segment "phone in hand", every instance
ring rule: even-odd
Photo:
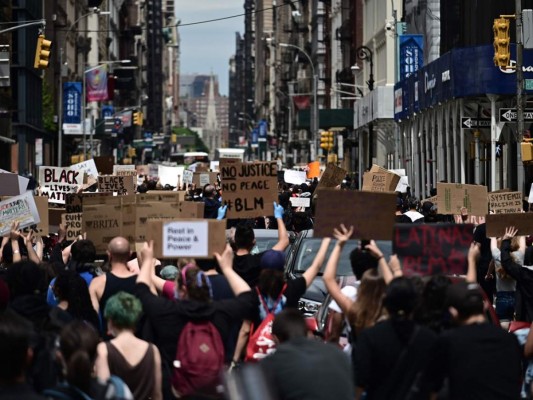
[[[366,246],[370,244],[370,240],[361,240],[361,250],[366,251]]]

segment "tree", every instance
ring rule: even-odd
[[[44,129],[48,132],[57,132],[57,125],[54,121],[54,102],[53,97],[50,86],[45,78],[43,79],[42,94],[42,105],[43,121],[43,125]]]

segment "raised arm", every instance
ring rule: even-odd
[[[278,229],[278,242],[273,246],[272,250],[284,251],[288,247],[289,243],[289,239],[285,224],[284,225],[283,218],[284,210],[282,206],[275,202],[273,203],[274,209],[274,215],[277,221]]]
[[[306,282],[306,286],[309,287],[314,279],[318,273],[324,262],[328,247],[331,241],[331,238],[324,238],[321,243],[321,245],[310,267],[301,275],[305,278]]]
[[[467,256],[468,268],[466,276],[466,281],[475,283],[477,280],[477,270],[476,265],[480,255],[480,244],[473,242],[471,245]]]
[[[395,278],[403,275],[400,264],[399,259],[395,256],[391,256],[390,263],[390,267],[387,263],[382,252],[379,248],[374,240],[371,240],[369,244],[364,247],[372,256],[378,260],[378,269],[387,285]]]
[[[233,259],[234,255],[231,247],[228,243],[225,249],[222,254],[214,253],[218,263],[232,290],[236,297],[237,296],[245,292],[251,291],[251,289],[247,282],[238,275],[232,268],[233,264]]]
[[[511,239],[515,236],[518,231],[515,227],[511,226],[506,228],[505,233],[502,239],[501,250],[501,262],[502,266],[507,273],[516,280],[520,279],[522,275],[522,266],[516,263],[512,258],[510,252],[510,243]]]
[[[333,235],[337,242],[331,253],[324,272],[322,278],[327,289],[331,296],[337,303],[343,312],[346,313],[354,302],[342,293],[341,288],[336,280],[337,268],[338,262],[344,246],[346,242],[351,236],[353,232],[353,225],[348,230],[342,223],[339,228],[334,229]]]

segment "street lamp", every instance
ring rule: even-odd
[[[317,92],[318,78],[313,61],[307,52],[303,49],[295,45],[286,43],[279,43],[280,47],[288,47],[296,49],[306,56],[310,64],[312,70],[313,78],[313,85],[312,89],[313,95],[313,103],[312,118],[310,126],[311,126],[311,132],[312,140],[315,145],[316,150],[317,139],[317,135],[319,127],[319,115],[317,97]]]
[[[368,88],[371,93],[374,88],[373,63],[373,53],[369,47],[365,46],[359,46],[355,52],[357,59],[369,62],[370,69],[369,74],[369,79],[366,83]],[[373,122],[371,119],[368,125],[369,137],[369,170],[372,166],[373,162]],[[358,71],[359,69],[358,64],[351,68]],[[370,117],[373,118],[373,116]]]
[[[63,126],[62,128],[63,120],[63,83],[62,79],[64,74],[63,73],[63,59],[64,47],[60,47],[59,58],[59,69],[60,67],[59,76],[58,101],[58,141],[57,145],[58,159],[58,166],[62,166],[62,140]],[[64,45],[66,46],[68,39],[69,35],[80,20],[94,14],[101,15],[110,15],[110,11],[102,11],[96,7],[89,12],[78,17],[70,26],[66,32],[65,35]],[[82,121],[83,125],[86,121]],[[84,149],[84,155],[85,153],[85,147]],[[83,111],[83,116],[85,115]]]
[[[86,108],[86,74],[105,65],[122,64],[126,64],[132,62],[128,58],[123,60],[109,61],[101,61],[98,65],[85,69],[83,73],[82,92],[82,120],[83,143],[84,159],[85,161],[86,141],[86,126],[85,122]],[[93,143],[93,133],[94,129],[90,129],[90,143],[89,141],[90,148],[90,153],[92,159],[93,157],[93,150],[94,152]]]

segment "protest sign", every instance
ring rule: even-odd
[[[326,168],[319,181],[319,183],[316,189],[333,188],[341,184],[346,176],[347,171],[339,167],[332,163],[328,163]]]
[[[57,227],[61,224],[61,220],[62,216],[65,212],[65,208],[49,208],[48,211],[49,226]]]
[[[95,177],[99,175],[109,175],[113,173],[113,167],[115,163],[115,161],[113,156],[100,156],[98,157],[93,157],[94,162],[96,166],[98,173]]]
[[[522,202],[523,196],[521,192],[492,192],[488,194],[489,207],[491,211],[497,214],[519,213],[523,210],[523,206]]]
[[[158,168],[158,173],[159,181],[162,186],[169,185],[173,187],[177,187],[179,182],[181,182],[183,175],[185,167],[179,167],[159,165]]]
[[[136,203],[145,202],[176,202],[185,201],[185,196],[186,198],[187,191],[169,191],[161,190],[159,191],[155,190],[153,191],[149,191],[146,193],[140,193],[136,195]]]
[[[75,240],[79,236],[83,234],[82,223],[82,213],[66,213],[62,215],[61,223],[66,232],[66,240]]]
[[[502,237],[505,233],[506,227],[512,226],[518,229],[517,236],[533,235],[533,213],[530,212],[526,213],[519,212],[521,213],[495,214],[490,214],[486,216],[486,225],[487,237]]]
[[[85,178],[85,171],[81,170],[76,171],[69,168],[44,166],[39,167],[39,179],[41,186],[40,190],[42,196],[47,196],[50,203],[65,204],[66,195],[70,193],[75,193],[78,189],[78,188],[83,186]]]
[[[393,169],[389,170],[389,171],[394,173],[400,176],[400,179],[394,191],[396,192],[405,193],[407,192],[407,188],[409,187],[408,177],[406,175],[406,170],[404,169]]]
[[[464,207],[468,210],[468,215],[483,216],[488,213],[487,186],[450,183],[437,183],[438,205],[438,214],[448,214],[461,215],[461,208]]]
[[[284,173],[284,180],[285,182],[290,184],[301,185],[301,184],[306,182],[307,178],[307,175],[305,171],[285,170]]]
[[[198,220],[176,219],[178,220],[166,221],[156,220],[148,221],[148,238],[154,241],[154,256],[158,258],[177,258],[181,257],[202,258],[213,258],[214,252],[222,253],[226,245],[225,231],[226,227],[226,220]]]
[[[461,215],[454,215],[453,218],[454,218],[454,222],[460,224],[464,223],[471,224],[475,226],[482,224],[486,222],[485,216],[480,216],[468,215],[467,219],[465,220],[464,221]]]
[[[363,184],[362,189],[363,191],[382,192],[394,192],[397,186],[400,179],[398,175],[391,172],[384,170],[386,171],[374,172],[370,171],[364,173],[363,178]]]
[[[395,220],[396,194],[386,193],[355,191],[343,191],[331,189],[324,189],[318,195],[315,216],[314,237],[331,237],[334,228],[338,228],[341,223],[348,227],[353,225],[354,229],[353,238],[383,240],[391,240],[393,235],[393,228]]]
[[[314,161],[310,163],[309,163],[307,167],[308,167],[307,174],[306,174],[308,179],[319,178],[320,176],[320,162],[318,161]]]
[[[43,196],[34,196],[33,199],[34,199],[39,216],[39,222],[36,227],[36,230],[39,235],[44,236],[49,235],[49,219],[48,202],[48,198]]]
[[[115,164],[114,166],[113,164],[113,170],[112,175],[122,176],[126,176],[137,175],[137,170],[135,165],[130,165],[132,164],[126,165],[119,165]]]
[[[419,203],[424,204],[426,202],[430,202],[434,204],[435,205],[437,205],[438,201],[438,197],[436,196],[431,196],[431,197],[421,200],[421,202]]]
[[[71,165],[70,168],[71,169],[79,171],[83,171],[89,176],[91,176],[95,178],[98,176],[98,170],[95,163],[94,159],[90,159],[76,164]]]
[[[22,194],[27,190],[29,179],[14,173],[0,169],[0,196],[16,196]]]
[[[125,195],[132,195],[135,193],[134,186],[134,176],[122,176],[106,175],[104,176],[98,176],[98,188],[99,192],[113,192],[120,196]]]
[[[446,275],[459,275],[466,274],[468,265],[467,260],[468,252],[473,239],[473,226],[469,224],[397,224],[394,229],[393,252],[399,257],[404,275],[408,276],[417,275],[421,276],[441,274]]]
[[[203,218],[204,210],[204,202],[199,202],[138,202],[135,207],[135,241],[146,241],[146,225],[149,220],[160,219],[193,218]]]
[[[239,160],[233,160],[223,159],[220,164],[221,174],[221,181],[224,204],[228,206],[227,213],[227,218],[250,218],[273,215],[273,202],[278,202],[277,177],[277,164],[275,161],[267,162],[243,163]]]
[[[0,202],[0,236],[4,236],[10,232],[12,223],[18,223],[20,229],[22,229],[36,224],[40,222],[40,218],[33,196],[32,192],[27,192],[21,195],[12,197]]]
[[[108,243],[115,237],[122,236],[123,217],[121,205],[99,205],[83,206],[82,223],[83,231],[87,233],[87,238],[95,244],[98,254],[103,254],[106,252]]]
[[[310,207],[310,200],[312,200],[308,197],[291,197],[289,198],[292,207]]]
[[[193,179],[192,183],[195,184],[197,188],[202,188],[206,185],[208,184],[212,184],[214,185],[217,181],[217,177],[218,173],[214,172],[196,172],[194,173],[193,174]]]
[[[213,172],[219,172],[219,161],[210,161],[210,170]]]
[[[136,165],[135,168],[137,172],[138,176],[149,176],[150,169],[148,165]]]
[[[83,204],[89,201],[86,199],[92,198],[101,199],[104,197],[112,197],[112,192],[84,192],[80,193],[74,193],[66,195],[65,208],[65,213],[76,213],[83,212]],[[99,200],[95,200],[95,201],[89,204],[99,204],[100,202]]]
[[[190,185],[194,182],[193,181],[194,172],[190,170],[184,170],[183,173],[183,184],[186,185]]]

